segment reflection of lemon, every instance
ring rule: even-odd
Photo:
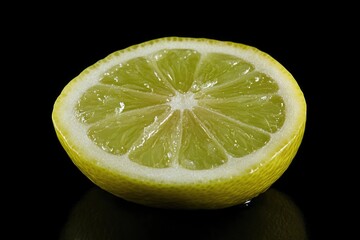
[[[86,69],[66,86],[55,102],[52,117],[55,129],[61,143],[73,161],[86,176],[102,188],[125,199],[150,206],[181,208],[223,208],[245,202],[268,189],[286,170],[296,153],[302,140],[306,118],[306,105],[303,93],[294,78],[283,66],[270,56],[252,47],[236,43],[202,39],[168,37],[143,43],[114,53]]]
[[[252,200],[248,206],[243,205],[217,210],[176,210],[151,208],[124,201],[98,188],[93,188],[79,201],[70,214],[68,220],[64,226],[60,240],[76,239],[83,240],[141,239],[189,239],[189,237],[197,237],[201,239],[250,239],[255,240],[259,239],[276,240],[306,240],[307,236],[305,225],[302,214],[298,208],[288,196],[272,188]]]

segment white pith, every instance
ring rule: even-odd
[[[195,98],[194,99],[194,94],[190,92],[184,94],[178,93],[175,96],[171,97],[171,100],[169,104],[171,106],[172,110],[182,110],[187,109],[191,110],[194,106],[197,106],[197,102]]]
[[[146,47],[129,48],[114,54],[98,62],[95,67],[90,68],[81,73],[76,80],[69,84],[66,88],[76,89],[76,91],[68,91],[68,95],[60,100],[62,101],[58,106],[63,114],[58,119],[57,124],[62,126],[61,128],[66,129],[67,140],[80,155],[85,155],[96,164],[130,176],[169,182],[183,182],[206,181],[221,178],[224,176],[229,177],[241,174],[244,172],[250,173],[257,170],[267,159],[270,153],[276,154],[287,142],[291,141],[293,136],[294,128],[298,128],[298,124],[299,115],[303,114],[302,105],[294,100],[294,96],[301,94],[296,83],[288,72],[278,63],[267,55],[249,47],[244,48],[240,48],[230,44],[213,44],[206,41],[190,41],[161,41],[155,42],[151,45],[143,45]],[[253,153],[241,158],[233,158],[229,156],[228,162],[214,169],[202,170],[196,170],[196,175],[193,170],[189,170],[179,167],[159,169],[142,166],[129,160],[126,155],[121,156],[113,155],[102,150],[95,145],[87,136],[87,128],[76,119],[74,108],[77,102],[84,92],[90,87],[97,84],[102,75],[111,67],[118,64],[137,57],[149,55],[164,48],[170,49],[175,48],[193,49],[203,54],[211,52],[219,52],[237,56],[251,63],[255,66],[257,71],[262,72],[268,75],[278,83],[279,87],[279,93],[283,98],[286,108],[286,120],[282,128],[271,136],[271,141],[262,148]],[[196,105],[196,101],[190,93],[185,96],[179,94],[173,97],[169,104],[174,109],[190,109]]]

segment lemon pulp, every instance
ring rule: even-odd
[[[113,67],[104,73],[98,85],[91,87],[83,94],[76,107],[77,119],[88,126],[88,137],[105,151],[117,155],[127,155],[130,160],[139,164],[155,168],[180,167],[193,170],[210,169],[226,163],[230,157],[239,158],[251,153],[264,146],[271,139],[271,134],[281,128],[285,118],[284,101],[278,93],[279,87],[271,77],[255,70],[253,65],[239,58],[226,54],[214,53],[202,54],[196,51],[187,49],[172,49],[159,51],[149,55],[135,58]]]

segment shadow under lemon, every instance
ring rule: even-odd
[[[287,195],[275,189],[271,188],[247,204],[218,210],[173,210],[152,208],[125,201],[95,186],[88,191],[72,210],[61,232],[60,240],[66,240],[75,239],[79,240],[146,239],[191,239],[195,238],[202,239],[234,239],[301,240],[308,239],[304,220],[301,211]]]

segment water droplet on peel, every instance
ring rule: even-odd
[[[252,199],[248,199],[250,200],[247,200],[242,204],[247,207],[248,206],[251,204]]]

